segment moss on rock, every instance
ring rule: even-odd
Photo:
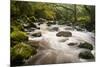
[[[90,49],[88,50],[93,50],[93,46],[90,44],[86,42],[85,43],[81,43],[78,47],[81,48]]]
[[[26,33],[21,31],[13,31],[11,34],[11,45],[14,45],[20,42],[27,41],[28,41],[28,37]]]
[[[31,46],[24,43],[20,43],[11,48],[11,61],[12,65],[20,65],[24,63],[24,61],[22,60],[27,59],[31,56],[37,53],[36,49],[31,47]]]
[[[83,51],[85,52],[81,52],[79,55],[80,58],[87,59],[94,59],[94,57],[92,53],[90,52],[92,51]]]

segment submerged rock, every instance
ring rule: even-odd
[[[92,51],[83,51],[85,52],[81,52],[79,55],[80,58],[85,59],[94,59],[94,57],[92,53],[90,52]]]
[[[28,40],[28,45],[29,43],[32,47],[37,49],[39,46],[39,41],[30,40],[29,42]]]
[[[56,36],[61,37],[61,36],[66,37],[71,37],[72,35],[72,33],[68,31],[61,31],[57,33]]]
[[[69,39],[62,39],[60,40],[58,41],[60,42],[65,42]]]
[[[57,31],[60,29],[57,27],[53,27],[52,30]]]
[[[65,27],[67,28],[63,28],[66,30],[75,30],[71,27]]]
[[[55,52],[51,50],[43,50],[39,52],[38,53],[27,60],[25,65],[29,65],[38,64],[51,64],[56,63],[56,56],[57,56]]]
[[[86,42],[85,43],[81,43],[78,47],[81,48],[90,49],[88,50],[93,50],[93,46],[90,44]]]

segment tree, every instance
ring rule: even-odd
[[[84,5],[84,7],[87,11],[90,17],[90,22],[86,25],[88,26],[86,26],[89,31],[93,31],[91,30],[95,29],[95,6],[88,6]]]

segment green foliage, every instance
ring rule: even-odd
[[[24,61],[22,60],[29,58],[30,56],[35,54],[36,52],[36,48],[30,46],[24,43],[28,41],[28,37],[25,31],[24,30],[25,26],[24,25],[24,24],[29,25],[25,27],[27,28],[28,28],[32,27],[37,28],[34,24],[34,22],[42,22],[38,20],[41,18],[42,18],[46,20],[47,21],[58,21],[58,24],[61,25],[70,25],[74,26],[76,25],[82,28],[84,28],[88,30],[89,31],[94,31],[95,33],[95,6],[85,5],[68,4],[52,3],[35,2],[31,2],[15,1],[11,1],[11,61],[12,65],[20,65],[24,64]],[[87,59],[95,58],[94,57],[90,52],[84,52],[79,54],[79,57]],[[92,50],[93,50],[93,46],[92,45],[87,43],[82,43],[84,44],[80,44],[78,47],[87,49]],[[60,32],[55,35],[59,36],[63,36],[68,37],[72,36],[72,33],[68,32]],[[37,34],[32,34],[32,36],[39,37],[41,36],[41,33],[35,33]],[[48,27],[50,25],[52,25],[52,23],[48,23]],[[71,45],[76,45],[74,44],[68,44]],[[33,42],[32,44],[34,45]],[[44,20],[43,22],[45,22]],[[55,29],[57,29],[56,27]]]
[[[67,23],[63,20],[59,20],[58,24],[61,25],[63,25]]]
[[[36,17],[35,16],[31,16],[30,19],[31,20],[34,22],[37,21]]]
[[[28,37],[26,33],[21,31],[13,31],[11,34],[11,44],[12,46],[20,42],[23,42],[28,40]]]
[[[31,47],[31,46],[28,45],[24,43],[20,43],[16,45],[12,48],[11,49],[11,61],[12,65],[20,65],[24,63],[24,59],[26,59],[33,55],[37,53],[36,49]]]
[[[69,21],[76,25],[76,24],[85,28],[89,31],[90,31],[94,30],[95,26],[94,27],[95,23],[95,7],[93,6],[88,5],[84,5],[68,4],[61,4],[57,3],[59,4],[51,3],[35,2],[26,2],[16,1],[12,1],[11,8],[11,12],[12,12],[11,16],[14,21],[15,18],[15,20],[19,18],[22,20],[26,20],[24,22],[30,23],[31,22],[38,21],[39,18],[43,18],[49,20],[55,20],[59,21],[59,24],[66,24],[65,21]],[[24,17],[28,16],[27,17],[27,18]]]
[[[11,32],[16,31],[24,31],[24,28],[21,22],[16,21],[18,20],[14,20],[12,21],[11,22]]]
[[[15,31],[24,31],[24,28],[23,27],[19,25],[20,26],[11,26],[11,30],[12,32]]]

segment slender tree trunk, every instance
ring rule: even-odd
[[[74,26],[77,21],[77,5],[75,3],[73,6],[74,7],[73,14],[74,20],[73,21],[73,25],[72,23],[73,27],[74,27]]]
[[[77,22],[77,7],[75,3],[74,8],[74,22]]]

